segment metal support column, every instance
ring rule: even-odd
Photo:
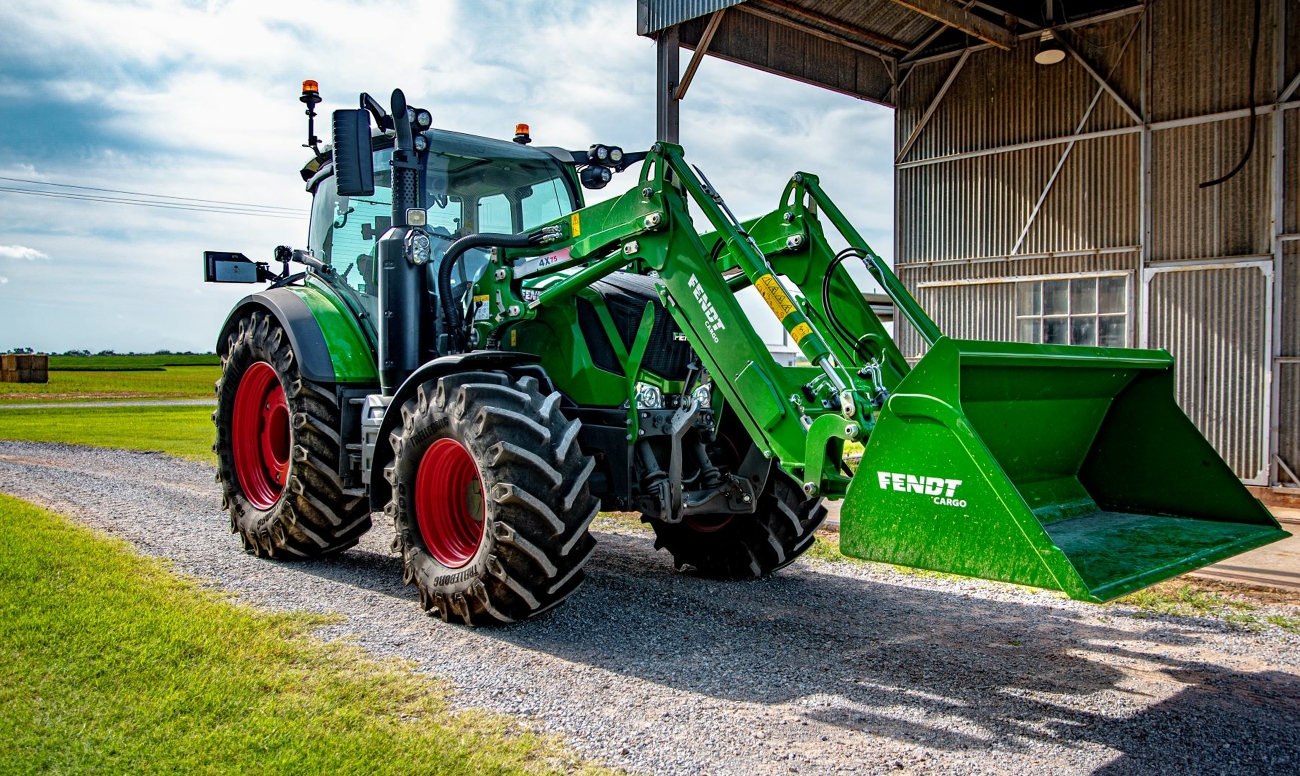
[[[674,25],[661,31],[657,40],[656,139],[674,144],[679,142],[679,109],[680,103],[676,96],[680,77],[680,47],[678,26]]]
[[[1140,111],[1142,118],[1139,141],[1139,261],[1135,279],[1142,290],[1145,289],[1143,274],[1151,262],[1152,230],[1152,137],[1151,121],[1152,25],[1149,9],[1143,8],[1140,34],[1142,38]],[[1129,344],[1138,347],[1148,347],[1146,336],[1149,312],[1146,308],[1145,294],[1135,289],[1132,297],[1141,301],[1135,308],[1136,330],[1142,334]],[[1130,338],[1135,336],[1131,329]]]
[[[1281,479],[1279,467],[1281,399],[1280,385],[1283,336],[1282,328],[1285,280],[1282,235],[1286,232],[1285,215],[1285,128],[1286,112],[1281,106],[1295,87],[1296,81],[1286,86],[1286,61],[1287,3],[1278,1],[1275,5],[1274,76],[1274,90],[1276,107],[1271,117],[1270,189],[1271,193],[1270,235],[1270,251],[1273,255],[1272,336],[1268,380],[1268,412],[1266,477],[1268,486],[1277,486]]]

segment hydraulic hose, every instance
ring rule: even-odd
[[[491,247],[508,248],[525,248],[553,239],[554,231],[540,230],[534,232],[519,234],[483,233],[470,235],[457,239],[447,247],[440,260],[437,273],[437,288],[445,329],[459,348],[463,346],[463,310],[451,297],[452,274],[456,262],[470,249]]]

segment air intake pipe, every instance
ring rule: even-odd
[[[452,298],[451,289],[453,271],[456,263],[468,250],[479,248],[524,248],[552,241],[562,236],[554,227],[547,227],[533,232],[517,234],[485,233],[469,235],[456,240],[449,246],[440,259],[437,272],[437,289],[444,327],[453,352],[462,352],[467,346],[463,312],[460,305]]]
[[[420,366],[420,336],[425,327],[421,317],[422,269],[407,260],[404,238],[410,229],[407,223],[407,210],[419,207],[419,167],[405,99],[401,90],[393,90],[391,105],[396,138],[392,162],[392,227],[378,243],[379,285],[379,373],[382,393],[390,397],[404,380]]]

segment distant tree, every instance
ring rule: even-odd
[[[117,355],[114,350],[109,349],[107,350],[102,350],[95,355],[101,356],[110,356]]]
[[[155,351],[153,355],[162,356],[166,356],[173,355],[172,351],[165,349],[162,349]]]

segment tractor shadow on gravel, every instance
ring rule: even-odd
[[[1300,764],[1300,730],[1292,718],[1300,703],[1300,677],[1279,671],[1248,673],[1173,655],[1202,643],[1196,632],[1173,619],[1148,618],[1139,632],[1086,620],[1070,609],[1035,603],[1030,596],[1003,601],[967,597],[950,590],[886,583],[838,574],[834,567],[801,563],[758,582],[720,583],[673,572],[667,553],[653,552],[649,535],[600,532],[584,586],[560,608],[531,622],[472,631],[475,635],[709,698],[772,706],[814,699],[825,702],[787,706],[780,712],[849,733],[864,732],[939,751],[1000,749],[1033,757],[1036,745],[1073,748],[1102,746],[1123,753],[1097,772],[1103,774],[1231,772],[1235,774],[1285,772]],[[414,588],[402,586],[400,559],[384,552],[391,532],[377,526],[360,546],[329,560],[293,566],[309,574],[418,604]],[[1185,686],[1169,695],[1169,678]]]
[[[1292,717],[1300,704],[1300,677],[1282,672],[1245,673],[1170,654],[1199,644],[1196,634],[1172,620],[1148,619],[1142,633],[1086,621],[1070,610],[1031,602],[983,600],[935,589],[881,583],[835,574],[833,568],[800,564],[757,583],[718,583],[673,573],[665,554],[651,552],[648,538],[602,532],[585,587],[548,618],[488,632],[491,638],[707,697],[770,705],[823,696],[830,703],[783,710],[850,731],[865,731],[933,749],[1028,750],[1035,742],[1069,746],[1100,745],[1125,753],[1102,769],[1105,774],[1218,771],[1266,773],[1300,765],[1300,730]],[[1107,691],[1106,713],[1078,700]],[[1169,692],[1168,677],[1186,686],[1160,701],[1146,691]],[[1145,684],[1142,675],[1160,678],[1163,689]]]

